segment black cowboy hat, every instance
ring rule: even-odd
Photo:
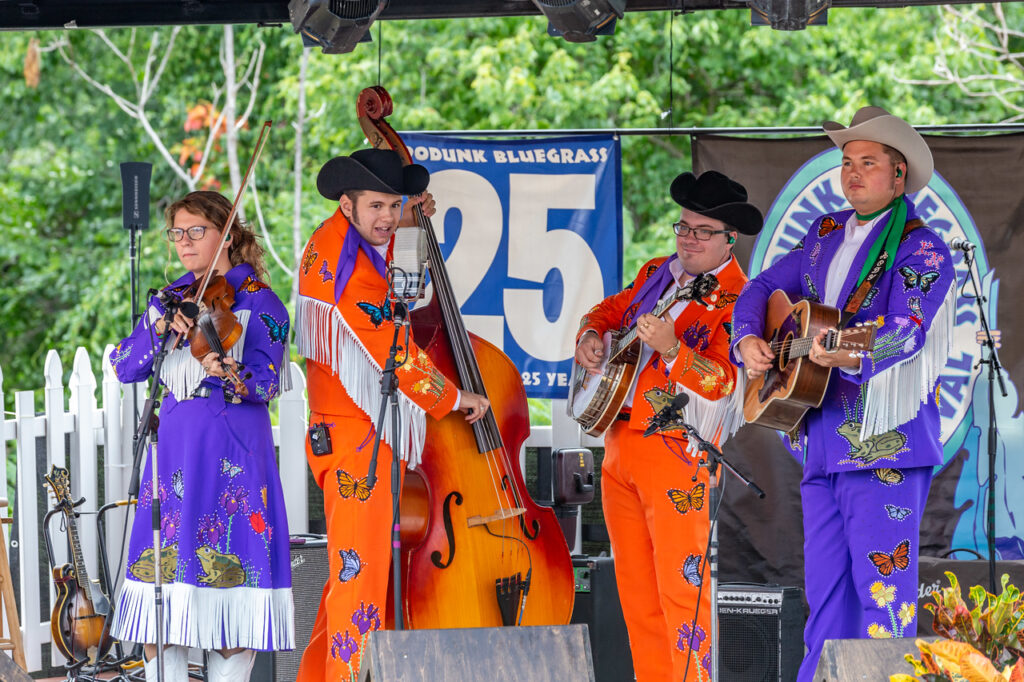
[[[747,202],[747,192],[742,185],[715,171],[707,171],[697,177],[691,172],[680,173],[671,184],[670,192],[673,200],[681,206],[709,218],[719,220],[741,233],[748,235],[756,235],[763,227],[763,216],[758,208]]]
[[[398,154],[392,150],[370,149],[362,149],[354,152],[349,156],[340,156],[330,159],[320,170],[317,179],[317,190],[327,199],[338,200],[346,190],[366,190],[398,195],[416,195],[425,190],[429,182],[429,171],[419,164],[402,165],[402,161]]]

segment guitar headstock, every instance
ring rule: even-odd
[[[855,356],[864,357],[871,353],[878,327],[883,323],[883,319],[879,317],[865,322],[859,322],[850,327],[839,330],[831,330],[826,334],[824,347],[831,352],[838,352],[843,351],[848,352]]]
[[[50,473],[44,476],[45,480],[50,485],[58,507],[64,504],[71,505],[70,477],[67,469],[53,465],[52,464]]]

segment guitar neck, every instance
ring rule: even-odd
[[[74,511],[70,507],[65,510],[68,526],[68,534],[72,546],[73,560],[76,572],[77,581],[86,598],[92,602],[91,587],[78,534]]]

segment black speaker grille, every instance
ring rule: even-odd
[[[329,9],[332,14],[345,19],[360,20],[364,20],[370,18],[378,9],[381,4],[380,0],[330,0]]]
[[[718,603],[720,634],[720,679],[732,682],[790,682],[796,679],[796,674],[803,656],[803,607],[800,589],[788,587],[724,584],[719,586]]]

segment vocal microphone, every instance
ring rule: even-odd
[[[966,240],[959,238],[953,238],[948,245],[950,249],[964,251],[962,252],[968,253],[972,252],[976,249],[976,245]]]
[[[682,421],[682,412],[689,400],[689,395],[682,391],[675,395],[671,403],[662,408],[659,412],[652,417],[648,426],[642,436],[647,437],[670,426],[678,420]]]

